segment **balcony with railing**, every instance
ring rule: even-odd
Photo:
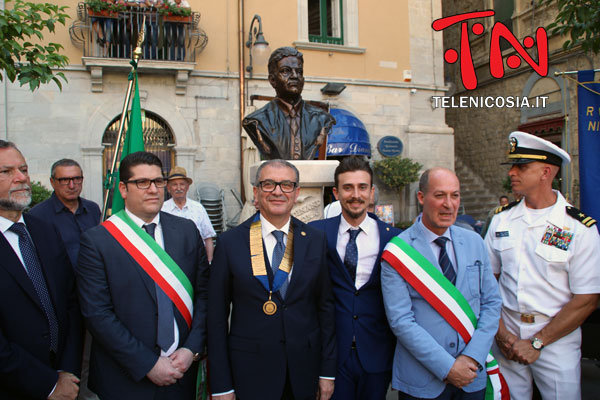
[[[84,65],[89,69],[92,75],[92,91],[102,91],[102,68],[128,68],[140,34],[144,31],[144,41],[141,47],[142,51],[139,67],[142,69],[158,71],[175,71],[178,83],[187,80],[187,76],[194,68],[197,55],[201,53],[208,41],[206,33],[199,27],[200,13],[189,10],[181,15],[174,15],[167,6],[152,7],[138,6],[134,2],[127,5],[112,4],[109,8],[93,10],[88,3],[78,3],[77,18],[69,29],[71,40],[76,46],[82,49]],[[182,94],[186,91],[178,90],[177,94]]]

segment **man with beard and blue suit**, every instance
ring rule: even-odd
[[[390,326],[397,339],[393,370],[392,387],[398,391],[398,400],[430,399],[451,400],[484,400],[486,388],[486,360],[498,327],[501,303],[498,286],[492,272],[486,248],[480,236],[474,232],[453,225],[460,205],[460,182],[453,172],[444,168],[433,168],[424,172],[419,182],[418,201],[423,207],[422,217],[398,237],[403,241],[392,239],[384,252],[382,264],[381,281],[385,309]],[[470,321],[473,325],[462,330],[461,326],[450,325],[455,321]],[[462,310],[470,307],[473,320],[460,317]],[[461,299],[460,307],[452,307],[451,299]],[[396,252],[396,242],[400,245],[405,252]],[[440,304],[450,307],[442,314]]]
[[[309,223],[327,234],[329,268],[336,305],[336,332],[338,352],[336,383],[333,399],[342,400],[381,400],[385,398],[390,383],[395,339],[388,325],[383,304],[380,280],[380,260],[384,247],[391,238],[402,232],[386,224],[367,211],[374,189],[372,182],[373,173],[367,161],[357,155],[342,159],[335,171],[333,193],[340,203],[342,212],[336,217]]]
[[[90,360],[89,386],[102,400],[193,399],[195,394],[197,362],[206,345],[206,304],[208,273],[208,264],[202,240],[194,223],[189,220],[161,212],[167,180],[162,176],[162,164],[158,156],[145,152],[137,152],[124,157],[120,165],[119,190],[126,207],[99,226],[86,231],[82,236],[80,254],[76,271],[82,312],[93,338]]]
[[[299,172],[291,163],[283,160],[268,160],[258,168],[254,185],[254,196],[260,211],[239,226],[222,234],[219,238],[211,268],[209,285],[208,344],[209,376],[213,399],[270,400],[328,400],[333,392],[336,367],[336,353],[333,298],[326,258],[325,234],[291,217],[291,211],[299,193]]]
[[[81,321],[75,288],[75,276],[64,245],[53,225],[27,214],[23,215],[23,210],[31,203],[31,187],[27,164],[23,156],[13,143],[0,140],[0,241],[0,398],[20,400],[47,399],[75,399],[78,394],[79,373],[83,338]]]

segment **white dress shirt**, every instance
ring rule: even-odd
[[[155,223],[156,225],[154,234],[154,238],[158,245],[164,250],[164,243],[162,227],[160,223],[160,213],[158,213],[151,222],[147,223],[132,213],[125,207],[125,211],[135,224],[143,229],[143,226],[150,223]],[[173,319],[174,329],[174,341],[171,347],[166,351],[161,350],[161,356],[168,356],[172,354],[178,348],[179,344],[179,332],[177,324],[175,319]]]
[[[0,230],[3,234],[11,246],[21,262],[22,265],[27,272],[21,251],[19,245],[19,236],[15,233],[8,229],[16,222],[0,216]],[[17,222],[25,224],[22,214]]]
[[[358,227],[353,227],[347,222],[342,214],[338,231],[336,249],[342,261],[344,260],[347,245],[349,241],[350,235],[348,229],[362,229],[362,232],[357,235],[356,240],[358,255],[358,259],[356,273],[355,287],[359,289],[369,281],[373,269],[378,257],[380,245],[380,240],[377,222],[367,214],[367,215]]]

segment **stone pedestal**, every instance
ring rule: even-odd
[[[287,160],[298,168],[300,175],[300,186],[301,190],[296,203],[292,211],[292,215],[304,222],[321,219],[323,218],[323,193],[325,187],[334,185],[334,172],[339,162],[336,160],[303,160],[299,161]],[[244,221],[256,212],[252,200],[248,200],[245,205],[240,218],[240,222]],[[246,182],[246,185],[253,186],[256,173],[260,163],[250,166],[250,182]]]

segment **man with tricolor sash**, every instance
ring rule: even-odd
[[[388,322],[397,339],[392,376],[392,387],[399,391],[399,399],[454,399],[467,400],[508,398],[496,363],[490,352],[494,336],[497,330],[501,304],[497,283],[492,273],[484,243],[478,234],[454,225],[460,203],[460,184],[454,172],[444,168],[433,168],[424,172],[419,183],[418,201],[423,207],[422,216],[412,226],[389,242],[384,251],[382,265],[382,290]]]
[[[90,362],[89,386],[102,400],[119,399],[194,399],[198,361],[206,343],[206,323],[208,264],[202,240],[193,222],[189,220],[161,212],[166,184],[160,159],[151,153],[137,152],[128,155],[121,160],[119,190],[126,206],[99,226],[86,231],[82,238],[78,266],[76,270],[82,312],[93,338]]]
[[[254,185],[254,196],[259,212],[239,226],[222,234],[219,238],[211,268],[209,287],[208,333],[209,377],[213,399],[271,400],[328,400],[333,393],[336,368],[336,356],[334,304],[326,258],[326,240],[324,234],[291,216],[291,210],[299,194],[299,173],[294,165],[285,160],[268,160],[257,169]]]
[[[505,375],[513,400],[532,399],[534,381],[543,399],[563,399],[576,400],[581,398],[581,324],[597,308],[600,290],[600,239],[595,220],[569,204],[560,192],[551,187],[562,166],[567,166],[571,160],[567,152],[549,141],[525,132],[516,131],[509,135],[510,147],[506,164],[511,164],[509,175],[513,192],[524,198],[520,201],[498,208],[487,233],[486,240],[493,272],[497,275],[503,306],[496,340],[498,361]]]

